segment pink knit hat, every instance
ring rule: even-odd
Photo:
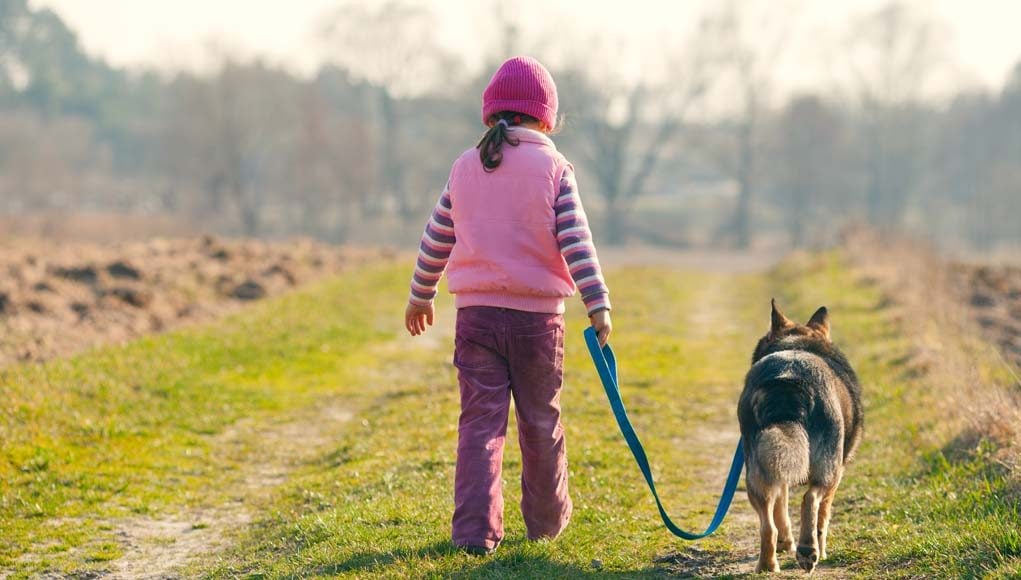
[[[483,94],[482,120],[485,125],[490,116],[501,111],[511,111],[529,115],[544,122],[551,131],[555,127],[558,105],[557,89],[552,77],[546,68],[534,58],[522,56],[512,58],[504,62],[493,76]]]

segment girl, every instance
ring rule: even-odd
[[[461,394],[452,537],[455,545],[472,554],[492,554],[503,538],[502,460],[510,400],[514,397],[522,456],[522,510],[529,539],[554,538],[565,529],[573,508],[568,492],[565,439],[559,404],[563,370],[564,300],[579,288],[591,321],[604,345],[611,331],[610,304],[571,166],[548,136],[555,127],[558,105],[557,89],[549,72],[534,58],[518,57],[505,61],[492,78],[483,95],[482,120],[489,128],[478,145],[455,160],[447,185],[423,234],[404,321],[411,335],[421,335],[433,322],[435,289],[445,269],[457,311],[454,358]]]

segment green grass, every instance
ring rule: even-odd
[[[650,496],[615,425],[581,339],[584,318],[578,304],[570,304],[563,402],[575,513],[567,532],[555,542],[527,543],[518,509],[520,461],[512,419],[505,458],[506,540],[494,557],[479,559],[453,552],[449,537],[458,402],[449,334],[433,329],[440,339],[418,340],[398,336],[408,272],[403,264],[372,269],[260,305],[213,327],[184,331],[37,367],[16,367],[0,375],[0,397],[10,402],[0,413],[0,569],[23,575],[107,570],[125,551],[115,532],[123,518],[161,518],[195,507],[223,505],[245,489],[238,483],[258,439],[238,448],[225,444],[221,433],[242,417],[261,425],[310,415],[327,403],[348,408],[356,417],[273,492],[245,498],[256,518],[232,533],[227,550],[192,563],[187,574],[217,577],[344,576],[663,576],[670,572],[712,571],[656,560],[689,549],[662,529]],[[837,498],[830,547],[830,563],[858,576],[1004,576],[1021,574],[1019,491],[990,457],[989,442],[968,453],[943,451],[952,437],[935,411],[927,378],[909,369],[910,345],[876,287],[860,282],[835,254],[791,260],[767,275],[730,275],[642,268],[609,271],[615,302],[613,345],[621,362],[623,397],[651,458],[662,496],[678,523],[696,529],[708,522],[737,437],[735,403],[754,342],[768,324],[768,297],[776,295],[790,316],[803,320],[821,303],[830,307],[836,341],[844,348],[863,379],[867,399],[866,438]],[[758,534],[742,492],[720,533],[695,545],[725,565],[750,557]],[[448,326],[454,311],[444,299],[438,317]]]
[[[122,348],[110,348],[48,365],[13,367],[0,375],[0,452],[0,569],[12,567],[21,571],[103,569],[102,563],[121,556],[109,526],[112,519],[176,511],[185,507],[222,504],[233,488],[218,484],[235,479],[250,449],[228,448],[214,436],[244,416],[261,422],[342,394],[352,407],[372,398],[362,391],[339,393],[335,387],[348,382],[351,367],[365,362],[361,351],[393,339],[390,304],[379,302],[367,288],[397,286],[405,276],[390,268],[364,271],[357,280],[338,281],[321,286],[313,293],[296,294],[255,308],[218,326],[141,340]],[[42,555],[25,563],[19,556],[31,548]]]
[[[837,510],[850,502],[855,510],[842,523],[843,533],[854,536],[853,542],[831,556],[862,576],[917,577],[972,577],[1017,575],[1021,565],[1021,492],[1007,470],[990,459],[993,444],[983,440],[971,449],[960,449],[954,442],[955,433],[943,425],[960,423],[954,418],[941,415],[934,400],[949,387],[933,381],[953,381],[953,377],[929,377],[910,366],[910,344],[899,325],[901,313],[889,307],[877,289],[855,277],[834,254],[787,261],[771,275],[783,297],[807,313],[817,304],[828,303],[835,322],[835,338],[852,360],[862,380],[867,403],[866,439],[838,495]],[[974,364],[987,366],[988,376],[1002,384],[1009,384],[1008,371],[991,359],[975,358]],[[944,348],[954,348],[954,337],[948,335]],[[797,285],[782,284],[796,278]]]

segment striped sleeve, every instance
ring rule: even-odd
[[[609,291],[603,277],[585,212],[581,202],[572,168],[568,165],[561,179],[559,193],[554,205],[557,239],[561,253],[569,267],[570,273],[580,293],[589,315],[603,309],[610,309]]]
[[[446,267],[455,239],[451,210],[452,206],[449,191],[449,182],[436,205],[422,235],[416,265],[411,283],[409,303],[424,306],[431,304],[436,294],[439,281]]]

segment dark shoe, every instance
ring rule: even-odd
[[[464,545],[460,546],[457,546],[458,549],[470,555],[477,556],[488,556],[492,554],[496,551],[496,548],[487,548],[483,546],[469,545]]]

